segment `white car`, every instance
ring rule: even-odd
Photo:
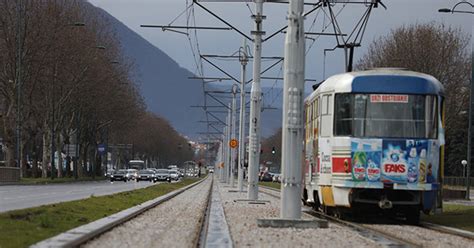
[[[173,180],[178,181],[179,179],[179,172],[176,170],[169,170],[169,172],[171,180]]]

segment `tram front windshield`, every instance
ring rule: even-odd
[[[426,95],[407,95],[373,94],[348,94],[336,94],[335,101],[335,124],[334,132],[335,136],[367,137],[388,138],[412,138],[435,139],[437,136],[437,100],[436,96]]]

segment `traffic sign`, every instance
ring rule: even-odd
[[[99,144],[97,150],[98,148],[98,152],[101,154],[104,154],[106,150],[106,145],[104,144]]]
[[[232,148],[236,148],[238,145],[238,141],[235,139],[231,139],[229,143],[229,146]]]

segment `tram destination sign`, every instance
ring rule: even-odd
[[[408,95],[404,95],[384,94],[372,94],[371,93],[370,98],[371,103],[408,103]]]

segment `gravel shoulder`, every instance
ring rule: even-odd
[[[115,228],[82,246],[85,247],[183,247],[193,247],[199,236],[199,232],[204,213],[211,184],[211,178],[208,178],[202,183],[186,191],[170,200]]]

